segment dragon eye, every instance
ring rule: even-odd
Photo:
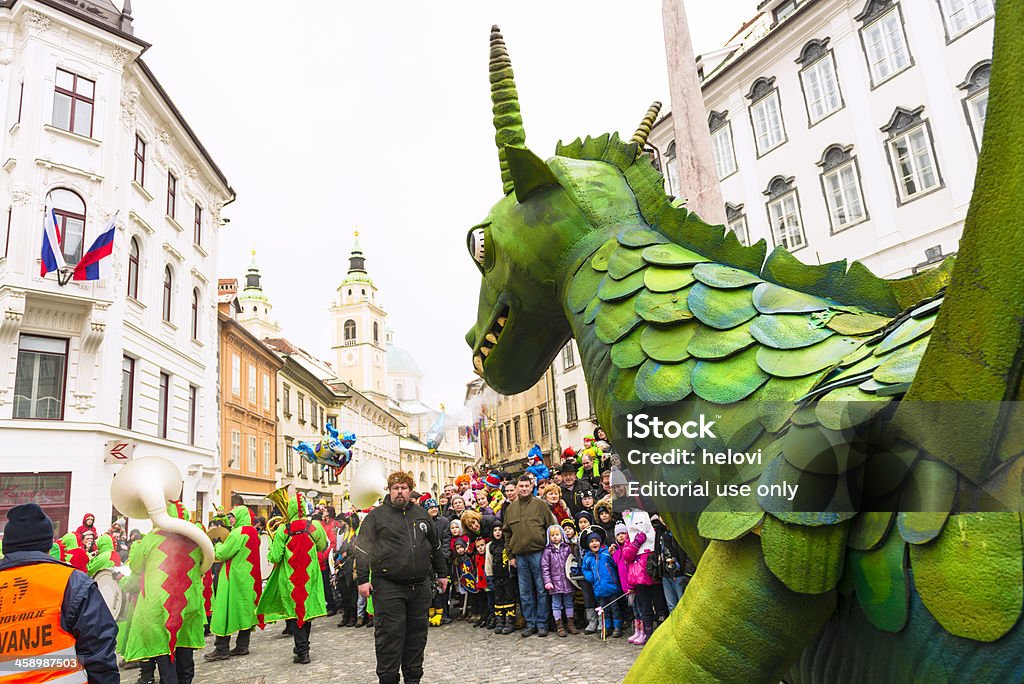
[[[485,234],[483,228],[475,228],[470,233],[468,237],[468,248],[473,258],[480,266],[484,266],[485,256]]]

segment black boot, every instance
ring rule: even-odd
[[[493,630],[495,634],[501,634],[505,623],[505,616],[498,616],[495,620],[495,624]]]
[[[497,618],[493,614],[489,616],[485,625],[485,628],[489,630],[493,630],[496,624]]]

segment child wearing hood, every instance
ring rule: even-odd
[[[566,637],[567,628],[562,618],[564,614],[568,624],[568,633],[574,634],[578,633],[573,621],[574,612],[572,597],[573,587],[566,574],[566,561],[572,553],[572,545],[565,541],[562,527],[558,524],[547,527],[547,542],[541,557],[541,568],[544,585],[551,598],[552,609],[558,636]]]
[[[613,629],[611,636],[616,639],[622,637],[622,609],[618,600],[621,593],[615,564],[603,542],[604,534],[601,528],[593,527],[581,537],[581,544],[585,549],[582,562],[582,572],[587,581],[592,585],[597,604],[602,607],[605,626]]]
[[[91,513],[86,513],[83,517],[82,524],[76,528],[75,533],[80,541],[84,532],[88,531],[92,532],[94,539],[97,537],[97,531],[95,527],[95,516]]]
[[[90,577],[95,577],[100,570],[109,569],[121,565],[122,561],[114,549],[114,541],[112,537],[108,535],[101,535],[96,543],[97,553],[88,563],[87,570]]]

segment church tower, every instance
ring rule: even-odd
[[[252,250],[252,260],[246,273],[244,289],[238,295],[239,304],[242,310],[237,317],[238,322],[258,339],[273,338],[280,337],[281,327],[279,323],[271,318],[272,305],[262,289],[262,277],[255,258],[256,251]]]
[[[365,268],[365,259],[359,243],[357,230],[349,260],[349,270],[337,290],[338,294],[330,310],[334,319],[334,331],[332,347],[335,357],[335,372],[338,378],[350,384],[359,391],[369,396],[383,406],[387,406],[387,359],[385,345],[385,324],[386,314],[376,299],[377,289]]]

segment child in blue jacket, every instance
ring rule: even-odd
[[[592,586],[598,605],[604,608],[605,629],[612,629],[611,637],[618,638],[622,637],[622,609],[616,600],[621,594],[616,566],[604,544],[604,537],[602,528],[590,527],[581,539],[581,547],[585,549],[582,560],[582,572],[585,578]]]

